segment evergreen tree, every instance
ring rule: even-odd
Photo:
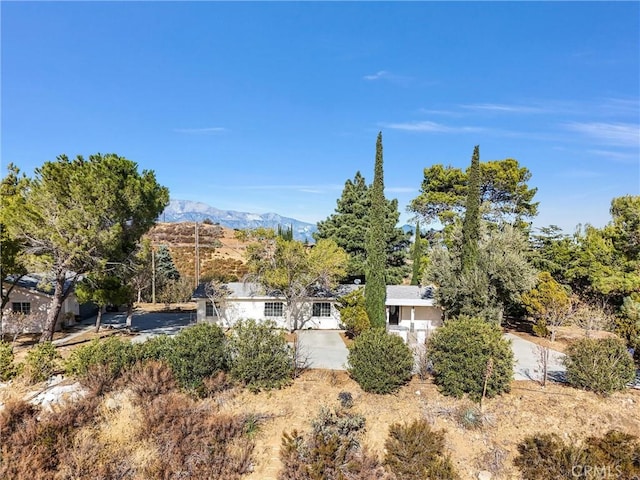
[[[336,211],[325,220],[318,223],[318,229],[314,236],[315,240],[326,239],[332,239],[349,254],[349,261],[347,267],[347,276],[350,280],[356,278],[364,277],[366,268],[366,238],[371,222],[369,216],[371,208],[371,186],[367,184],[360,172],[356,172],[355,177],[346,181],[341,197],[337,201]],[[384,243],[386,250],[386,265],[387,283],[392,284],[400,284],[409,273],[409,268],[407,264],[407,251],[410,243],[409,235],[397,226],[400,216],[397,199],[385,200],[386,213],[385,224],[386,241]]]
[[[421,281],[421,277],[422,271],[421,266],[421,262],[423,251],[421,235],[420,230],[420,225],[418,221],[416,224],[415,238],[412,251],[412,272],[411,285],[418,285]]]
[[[168,247],[165,245],[160,245],[155,254],[155,265],[157,276],[158,274],[157,281],[163,282],[170,280],[177,280],[181,277],[174,263]]]
[[[288,228],[284,229],[283,229],[281,225],[279,224],[277,228],[277,236],[283,239],[288,241],[292,241],[293,239],[293,227],[291,224]]]
[[[370,222],[366,242],[366,272],[365,305],[372,327],[379,327],[384,328],[386,324],[385,302],[386,298],[385,225],[386,216],[384,190],[382,133],[379,132],[376,144],[376,155],[374,173],[374,179],[371,191],[371,207],[369,217]]]
[[[479,146],[475,146],[472,158],[469,174],[469,185],[467,194],[466,207],[463,223],[462,238],[462,271],[467,272],[471,270],[476,265],[478,257],[478,245],[480,225],[480,187],[481,177],[479,155]]]

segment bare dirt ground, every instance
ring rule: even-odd
[[[254,394],[244,390],[223,404],[222,409],[231,412],[252,412],[268,416],[256,437],[255,470],[248,478],[254,480],[276,479],[280,468],[279,451],[283,432],[310,430],[310,422],[322,406],[337,406],[339,392],[349,391],[355,397],[353,410],[365,416],[367,426],[364,443],[382,456],[389,425],[425,417],[436,429],[446,429],[447,446],[462,479],[473,479],[482,470],[494,471],[494,478],[517,479],[521,477],[511,464],[517,453],[517,445],[525,436],[537,433],[557,433],[565,439],[581,439],[590,435],[601,435],[614,428],[635,435],[640,435],[640,391],[629,391],[605,397],[555,384],[543,388],[531,381],[513,381],[511,393],[486,401],[484,411],[487,421],[483,429],[465,430],[455,419],[455,409],[469,405],[468,401],[442,396],[430,381],[424,382],[415,379],[395,395],[380,396],[366,393],[344,372],[312,370],[306,372],[289,387],[281,390]]]

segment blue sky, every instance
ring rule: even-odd
[[[371,182],[377,131],[383,131],[386,196],[399,199],[403,222],[409,218],[404,207],[418,194],[425,167],[438,163],[467,168],[475,144],[480,144],[481,161],[515,158],[533,174],[529,184],[537,188],[540,211],[535,226],[557,224],[570,234],[578,223],[606,224],[610,199],[627,194],[640,195],[640,2],[497,2],[319,3],[115,2],[1,2],[2,165],[13,162],[27,172],[62,153],[70,155],[114,152],[136,161],[142,169],[153,169],[174,198],[205,202],[217,208],[263,213],[274,212],[314,223],[331,215],[345,182],[359,171]]]

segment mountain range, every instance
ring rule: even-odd
[[[262,227],[275,229],[279,226],[293,229],[293,235],[295,239],[303,241],[313,241],[312,235],[317,229],[315,224],[308,223],[274,213],[259,214],[229,210],[221,210],[204,203],[185,200],[171,199],[169,204],[161,215],[158,220],[164,222],[202,222],[208,220],[226,227],[236,229],[250,229]]]

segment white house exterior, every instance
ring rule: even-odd
[[[258,321],[273,320],[278,327],[289,329],[286,312],[286,303],[284,298],[276,294],[267,294],[256,284],[236,282],[225,284],[229,291],[228,297],[223,301],[214,303],[206,295],[204,284],[200,285],[194,293],[193,298],[197,304],[197,321],[215,322],[225,326],[231,326],[240,319],[254,319]],[[340,329],[339,320],[340,316],[335,304],[337,296],[328,294],[307,298],[298,306],[299,313],[298,327],[302,329]]]
[[[230,295],[222,302],[215,304],[207,297],[204,284],[200,285],[192,297],[197,303],[197,320],[215,322],[225,326],[231,326],[240,319],[273,320],[280,328],[291,328],[287,323],[285,299],[277,295],[267,295],[258,285],[238,282],[226,284]],[[387,287],[387,322],[389,330],[410,331],[427,331],[442,325],[442,310],[435,305],[432,294],[433,290],[425,287],[393,285]],[[337,298],[359,287],[355,285],[340,285],[336,292],[307,298],[300,307],[299,329],[341,329],[340,314],[336,307]]]
[[[0,331],[12,334],[18,329],[20,333],[41,333],[51,306],[52,298],[51,291],[44,288],[41,279],[35,276],[24,276],[17,283],[10,292],[8,301],[2,313],[2,322]],[[63,302],[56,327],[58,330],[63,324],[68,325],[74,324],[76,319],[90,315],[96,308],[92,305],[80,305],[72,291]],[[3,293],[7,292],[10,286],[9,282],[2,282]]]

